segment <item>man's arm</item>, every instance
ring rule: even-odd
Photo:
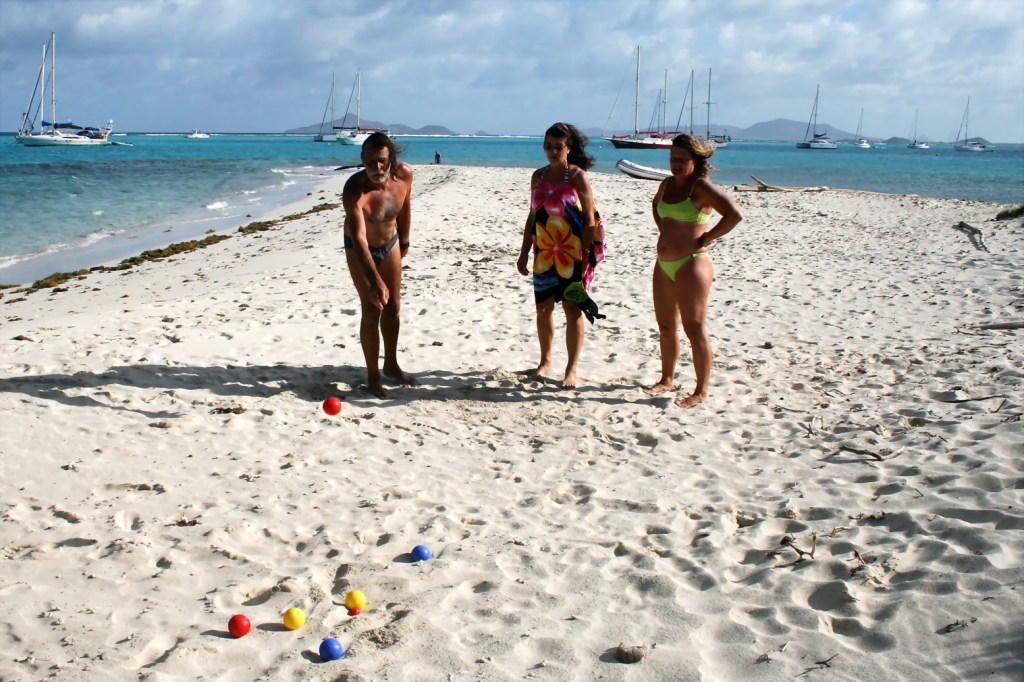
[[[401,168],[403,181],[407,183],[405,200],[396,219],[397,231],[399,238],[400,251],[403,258],[407,255],[410,243],[411,225],[411,199],[413,176],[413,170],[407,165],[403,163]]]
[[[360,194],[349,191],[347,184],[343,196],[343,204],[345,212],[344,233],[351,239],[354,259],[364,280],[368,283],[369,288],[367,295],[375,307],[382,310],[389,299],[390,293],[387,286],[379,274],[371,256],[366,236],[366,229],[364,216],[359,200]]]

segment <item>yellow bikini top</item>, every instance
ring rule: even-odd
[[[662,198],[657,205],[658,216],[662,218],[671,218],[682,222],[699,223],[704,223],[710,220],[711,214],[699,211],[694,205],[690,197],[681,202],[672,204],[665,202]]]

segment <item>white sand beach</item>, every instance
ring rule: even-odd
[[[590,180],[607,229],[608,254],[591,292],[607,318],[588,328],[577,390],[516,374],[538,361],[530,283],[514,270],[528,203],[529,170],[419,165],[414,188],[412,248],[406,261],[400,361],[421,383],[380,400],[365,393],[358,304],[342,255],[340,206],[185,254],[28,293],[4,289],[0,303],[0,676],[2,680],[711,680],[1020,680],[1024,671],[1024,329],[983,327],[1024,320],[1024,232],[1020,220],[992,221],[1002,204],[842,191],[734,194],[746,219],[711,250],[716,276],[708,317],[716,355],[710,401],[685,411],[671,404],[693,387],[685,343],[678,392],[649,397],[640,390],[659,378],[659,350],[650,292],[656,230],[650,215],[651,182],[594,173]],[[304,201],[275,211],[276,218],[339,200],[346,173],[337,173]],[[316,650],[331,635],[348,649],[343,659],[325,663]],[[618,662],[618,644],[652,647],[640,663]],[[343,597],[356,588],[369,598],[362,615],[348,616]],[[304,609],[308,622],[294,632],[280,625],[289,606]],[[226,629],[235,613],[249,617],[253,631],[237,640]],[[320,402],[335,394],[345,403],[339,416],[326,416]],[[435,557],[415,564],[408,552],[423,543]],[[954,227],[962,220],[981,230],[980,237]],[[559,327],[555,366],[566,359]]]

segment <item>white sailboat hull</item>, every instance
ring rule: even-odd
[[[346,134],[339,134],[336,136],[337,142],[343,145],[349,145],[358,146],[363,144],[370,135],[370,132],[359,131]]]
[[[42,133],[40,134],[29,134],[16,136],[16,142],[26,146],[96,146],[109,145],[114,144],[105,138],[89,138],[84,136],[59,133],[55,134]]]

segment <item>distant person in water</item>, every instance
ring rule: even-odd
[[[347,264],[361,302],[360,340],[367,368],[367,390],[378,397],[386,397],[379,365],[380,342],[383,338],[384,354],[383,374],[405,386],[417,385],[416,380],[402,371],[397,360],[397,348],[400,326],[402,262],[410,246],[411,213],[410,202],[413,174],[410,166],[398,160],[400,149],[385,133],[375,132],[361,146],[362,169],[348,179],[343,190],[344,220],[344,244]]]
[[[584,312],[592,321],[598,308],[586,293],[594,276],[594,269],[604,256],[603,230],[586,172],[595,161],[585,150],[588,139],[572,125],[557,122],[546,131],[543,146],[549,164],[534,172],[531,181],[531,207],[525,225],[517,269],[523,275],[531,274],[527,267],[530,251],[534,256],[532,274],[536,308],[536,322],[540,348],[540,361],[536,368],[525,372],[530,375],[543,375],[551,370],[554,333],[553,310],[560,301],[566,319],[566,345],[568,356],[562,386],[570,389],[578,384],[577,370],[585,333]]]
[[[680,351],[679,327],[680,322],[691,346],[697,385],[690,395],[675,402],[679,407],[691,407],[707,399],[713,353],[706,327],[707,304],[714,274],[708,250],[717,239],[731,231],[743,218],[735,202],[708,180],[713,146],[684,133],[673,139],[669,160],[672,176],[662,181],[652,201],[653,219],[659,230],[656,262],[653,269],[653,300],[660,337],[662,376],[646,393],[655,394],[676,389],[675,374]],[[723,217],[709,230],[712,210]]]
[[[442,157],[441,156],[440,152],[436,150],[435,153],[435,164],[441,164]]]

